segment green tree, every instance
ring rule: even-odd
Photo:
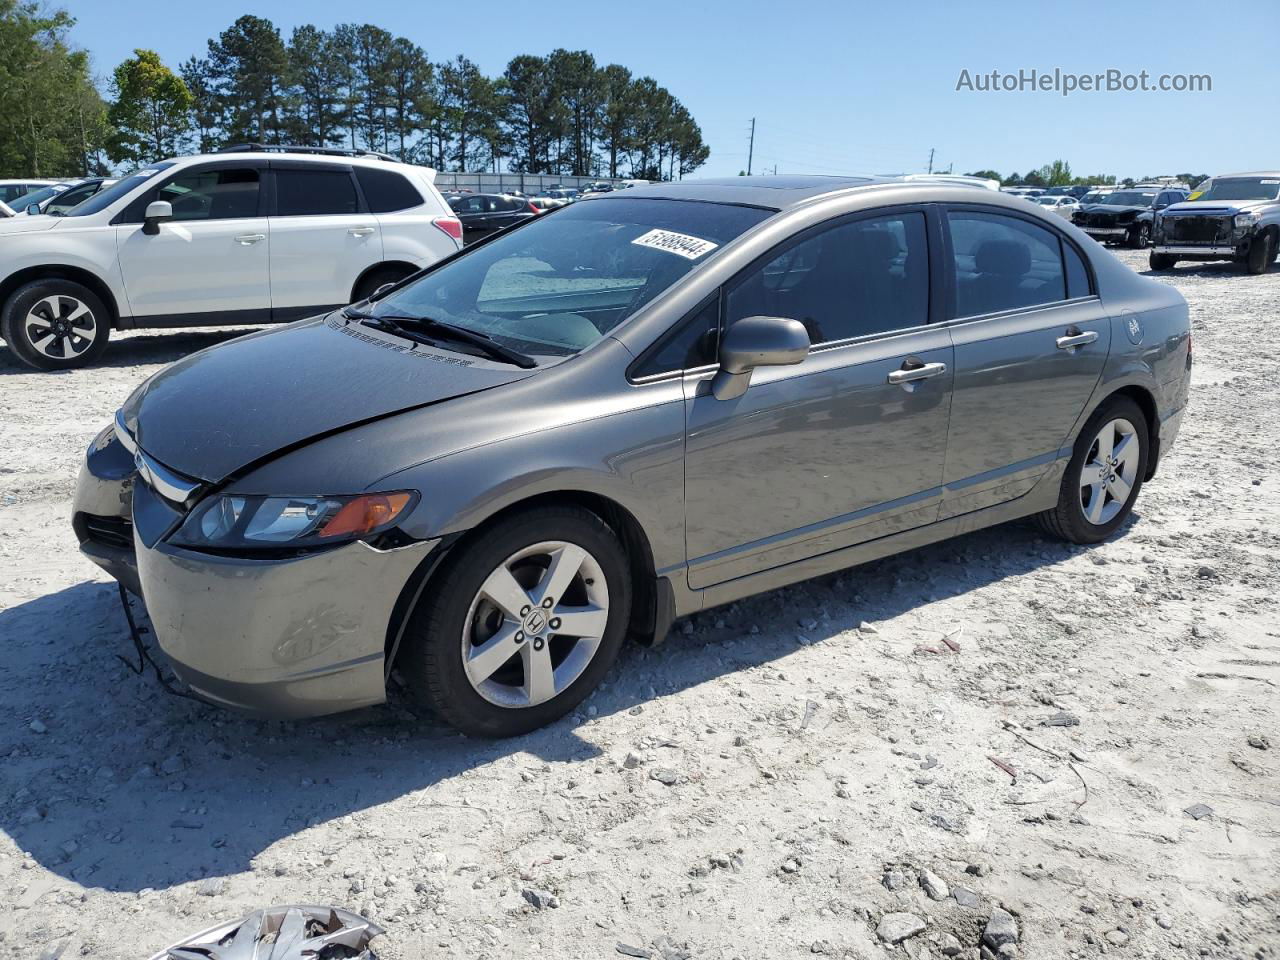
[[[192,56],[180,66],[180,75],[192,98],[190,125],[196,136],[195,149],[202,153],[207,153],[216,149],[220,141],[223,121],[223,107],[221,98],[215,84],[215,80],[208,60]]]
[[[388,145],[388,122],[390,75],[390,64],[393,36],[385,30],[365,23],[354,30],[354,65],[356,72],[356,113],[353,124],[358,129],[367,149],[385,151]]]
[[[504,72],[508,121],[514,143],[515,169],[532,173],[544,172],[548,166],[545,146],[549,137],[549,121],[553,112],[552,89],[548,81],[547,65],[544,58],[525,54],[511,59]]]
[[[268,20],[251,15],[243,15],[216,40],[209,40],[210,72],[224,108],[227,140],[278,143],[281,139],[283,103],[288,65],[287,53],[277,28]]]
[[[606,95],[605,81],[597,67],[593,56],[587,51],[572,51],[557,49],[550,54],[547,63],[554,99],[563,115],[563,134],[568,143],[568,164],[573,175],[582,176],[589,175],[594,157],[594,140]]]
[[[88,54],[69,47],[65,36],[75,20],[62,10],[47,11],[42,3],[0,0],[0,176],[64,176],[91,173],[106,135],[105,109],[90,77]]]
[[[409,159],[411,138],[424,129],[426,118],[435,111],[431,93],[434,68],[423,49],[404,37],[396,37],[392,42],[387,63],[388,100],[391,110],[391,130],[398,140],[398,155],[401,160]]]
[[[179,153],[181,138],[189,128],[194,100],[184,81],[163,63],[158,53],[144,49],[135,49],[133,58],[126,60],[116,67],[113,77],[114,101],[108,110],[108,118],[115,130],[107,151],[113,162],[139,164],[155,161]]]
[[[1003,179],[999,173],[993,170],[981,170],[964,175],[978,178],[995,180],[998,182],[1003,182]]]
[[[305,145],[328,146],[342,140],[341,128],[345,112],[345,104],[340,94],[344,73],[333,35],[310,24],[294,28],[287,51],[288,79],[292,96],[290,138]]]
[[[632,118],[635,109],[632,85],[632,76],[628,68],[615,64],[610,64],[601,71],[600,78],[604,99],[599,116],[599,140],[608,157],[608,175],[612,178],[618,177],[618,160],[628,150]]]

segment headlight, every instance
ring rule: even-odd
[[[177,545],[213,549],[287,549],[323,546],[359,539],[384,531],[406,513],[417,497],[412,492],[391,492],[348,496],[322,497],[273,497],[238,495],[220,495],[198,506],[187,518],[170,541]]]
[[[1242,213],[1235,216],[1234,223],[1237,228],[1247,227],[1255,225],[1258,221],[1258,216],[1253,213]]]

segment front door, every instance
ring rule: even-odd
[[[157,234],[144,234],[141,220],[145,202],[131,205],[129,221],[116,226],[119,262],[132,313],[141,323],[184,323],[205,314],[209,323],[266,321],[269,317],[270,300],[268,220],[260,214],[261,168],[221,165],[183,170],[144,199],[170,202],[174,219],[161,224]]]
[[[1084,259],[1069,239],[1031,219],[983,208],[956,208],[947,214],[953,265],[951,280],[955,322],[950,326],[955,348],[955,380],[945,478],[947,492],[942,516],[954,516],[1019,497],[1029,491],[1053,465],[1100,378],[1110,348],[1110,321],[1094,290]]]
[[[753,315],[786,316],[806,324],[814,350],[799,366],[757,369],[744,395],[724,402],[711,395],[706,374],[686,380],[686,534],[690,587],[701,588],[931,522],[939,511],[951,388],[952,349],[945,329],[930,326],[929,244],[925,213],[914,208],[838,221],[802,234],[729,286],[724,299],[725,324]]]
[[[349,165],[271,160],[275,199],[271,217],[271,299],[274,319],[289,321],[351,302],[356,281],[369,268],[383,261],[383,248],[380,224],[375,216],[363,210]]]

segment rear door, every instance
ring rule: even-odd
[[[930,303],[930,231],[925,211],[917,208],[898,208],[836,221],[813,229],[782,246],[725,289],[724,326],[751,315],[786,316],[804,322],[814,348],[801,365],[757,369],[745,394],[731,401],[718,400],[709,392],[709,373],[686,378],[686,532],[690,587],[701,588],[934,521],[939,511],[952,381],[952,350],[946,329],[928,322],[941,303]]]
[[[262,184],[265,164],[251,159],[241,162],[188,166],[136,198],[114,221],[119,262],[132,313],[140,323],[165,324],[262,322],[270,317],[269,242]],[[142,231],[143,217],[147,204],[156,199],[170,202],[174,217],[151,236]]]
[[[1013,499],[1029,491],[1053,464],[1098,382],[1109,351],[1111,326],[1083,256],[1066,235],[1008,210],[965,205],[946,211],[951,330],[955,351],[955,383],[945,475],[946,496],[942,513],[945,518]]]
[[[314,314],[350,302],[354,285],[366,269],[383,261],[383,246],[379,223],[362,202],[350,164],[270,160],[273,188],[270,222],[271,242],[271,302],[273,319],[287,321]]]

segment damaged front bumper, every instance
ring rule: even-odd
[[[220,704],[278,717],[316,716],[384,702],[387,643],[394,608],[402,590],[440,541],[422,541],[384,551],[356,541],[319,551],[266,559],[216,555],[179,548],[140,534],[156,511],[171,510],[147,485],[138,482],[130,453],[106,430],[89,449],[77,489],[73,521],[83,553],[145,602],[158,643],[178,676],[201,697]]]

